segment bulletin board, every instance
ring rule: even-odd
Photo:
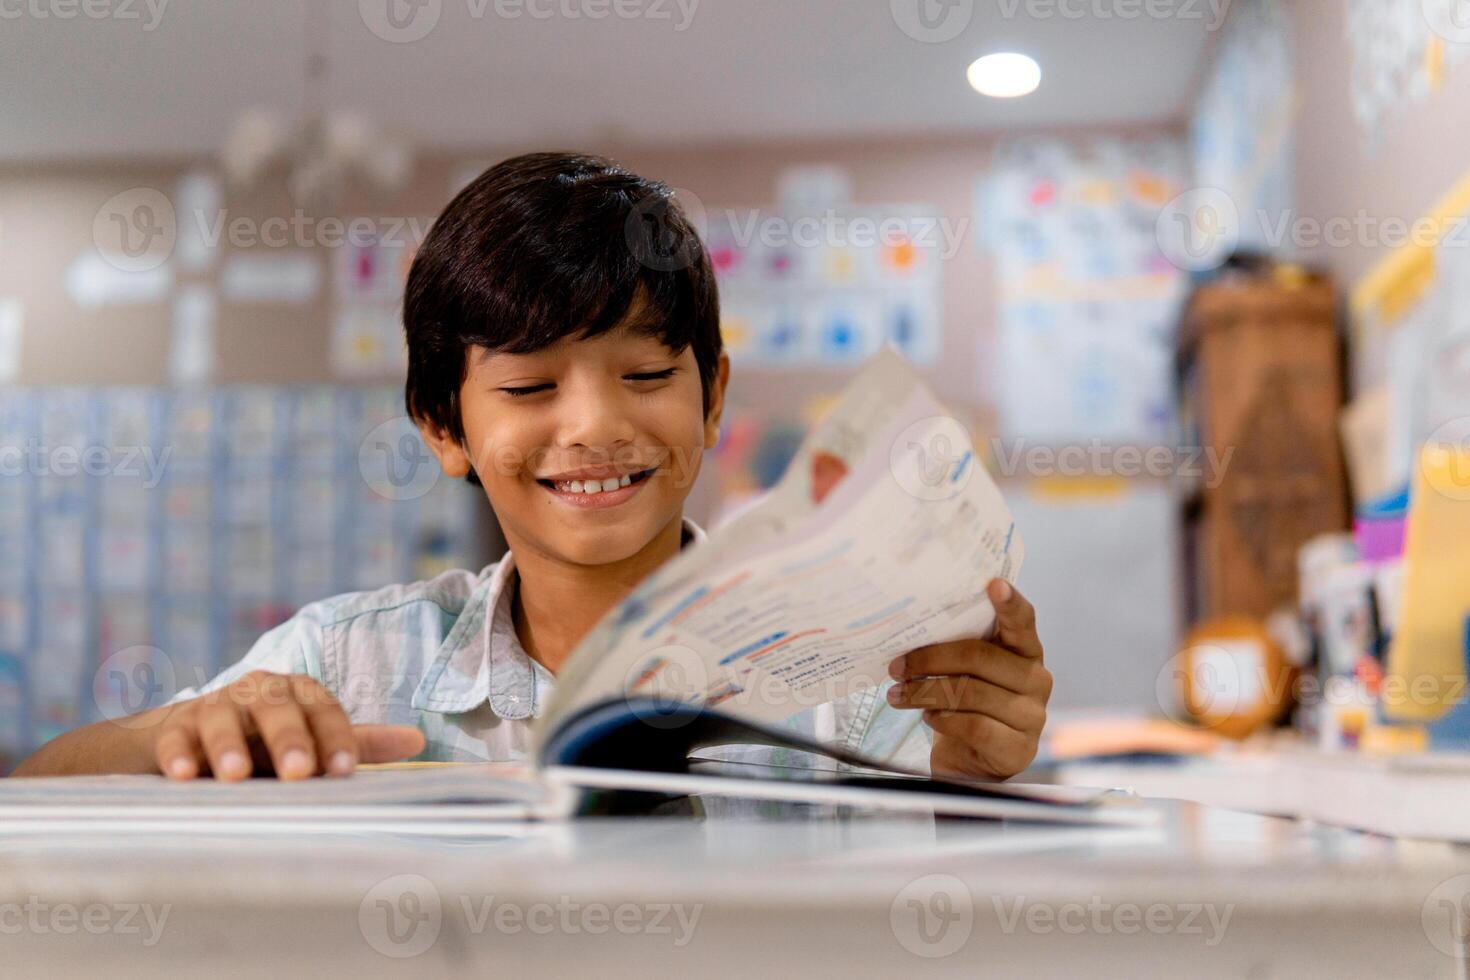
[[[943,346],[942,269],[944,238],[936,210],[919,206],[882,206],[801,213],[754,209],[717,209],[709,214],[704,239],[721,288],[722,336],[734,362],[764,368],[823,366],[854,367],[888,342],[919,366],[936,364]]]
[[[1170,444],[1175,437],[1172,380],[1174,326],[1185,288],[1184,275],[1162,254],[1155,228],[1162,208],[1184,189],[1188,169],[1182,142],[1169,138],[1142,140],[1103,138],[1082,142],[1048,139],[1014,140],[999,146],[994,168],[981,184],[978,201],[979,227],[988,229],[999,281],[999,399],[1002,437],[1066,446],[1096,439],[1141,446]]]
[[[1382,138],[1388,124],[1408,105],[1439,89],[1448,69],[1470,57],[1470,27],[1465,26],[1460,9],[1461,0],[1349,0],[1346,33],[1353,58],[1350,95],[1354,114],[1366,141],[1375,146]]]
[[[12,763],[49,738],[78,725],[160,703],[175,691],[207,679],[245,654],[257,638],[306,603],[332,595],[428,577],[445,568],[481,564],[476,529],[483,497],[474,487],[445,478],[403,413],[401,388],[248,386],[215,388],[13,389],[0,393],[0,556],[0,758]]]

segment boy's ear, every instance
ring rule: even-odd
[[[713,449],[718,443],[720,436],[720,426],[730,369],[730,362],[728,354],[721,352],[719,359],[716,374],[713,380],[710,395],[710,404],[705,423],[704,448]]]
[[[464,444],[441,427],[425,421],[416,421],[417,425],[426,443],[438,461],[444,473],[451,478],[462,478],[469,474],[471,466]]]

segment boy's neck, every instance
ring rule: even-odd
[[[557,675],[577,645],[603,616],[630,594],[644,578],[680,551],[684,524],[680,516],[664,528],[639,552],[615,563],[587,566],[566,563],[530,547],[513,548],[516,574],[512,607],[513,621],[517,636],[527,655]]]

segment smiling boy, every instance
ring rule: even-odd
[[[530,750],[530,726],[579,640],[653,570],[705,536],[682,512],[705,451],[716,446],[731,366],[721,344],[717,285],[697,235],[666,188],[597,157],[545,152],[513,158],[491,168],[455,198],[431,229],[412,266],[403,307],[408,347],[407,407],[446,474],[482,484],[510,548],[506,557],[479,572],[453,571],[427,581],[314,602],[262,637],[245,657],[204,687],[138,717],[89,725],[51,741],[17,769],[16,775],[140,772],[234,780],[271,772],[285,779],[349,774],[358,763],[401,760],[523,761]],[[1034,759],[1051,687],[1030,604],[1004,581],[987,587],[999,617],[994,641],[964,640],[918,648],[893,661],[894,682],[803,713],[790,722],[805,733],[862,754],[944,773],[1007,779]]]

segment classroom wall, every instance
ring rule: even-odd
[[[769,207],[775,203],[778,176],[793,165],[834,164],[851,174],[855,204],[925,204],[960,234],[958,251],[943,266],[944,353],[927,372],[939,394],[988,432],[993,421],[995,288],[991,257],[976,240],[976,195],[996,142],[988,136],[964,139],[832,141],[681,148],[597,147],[634,169],[694,193],[707,207]],[[0,296],[20,298],[25,319],[18,384],[159,384],[167,382],[172,305],[162,302],[81,310],[65,293],[63,271],[91,244],[97,211],[114,195],[139,187],[156,188],[172,198],[182,174],[210,166],[209,161],[171,161],[148,164],[66,164],[0,169]],[[222,383],[333,382],[329,356],[330,324],[337,308],[332,288],[333,248],[314,248],[323,286],[317,299],[307,304],[219,304],[215,381]],[[470,166],[487,164],[528,147],[512,147],[421,160],[412,185],[390,200],[347,199],[337,211],[344,219],[358,215],[414,219],[424,226],[448,202],[452,182]],[[738,363],[731,392],[732,411],[758,405],[763,412],[796,417],[813,396],[838,389],[848,372],[845,368],[740,369]],[[223,202],[228,215],[262,221],[272,216],[291,216],[295,209],[283,193],[233,194]],[[178,273],[175,289],[192,281],[215,286],[219,268],[235,250],[223,241],[210,273]],[[695,519],[709,519],[716,509],[709,481],[701,481],[689,508]],[[396,381],[400,376],[390,372],[369,380]],[[1161,130],[1137,130],[1122,135],[1153,135]]]
[[[1392,217],[1411,223],[1425,214],[1470,168],[1470,44],[1443,41],[1439,56],[1425,51],[1424,42],[1435,37],[1424,20],[1422,3],[1402,1],[1405,31],[1390,30],[1389,23],[1353,22],[1353,10],[1392,9],[1395,5],[1354,4],[1349,0],[1301,0],[1288,6],[1295,23],[1296,72],[1298,89],[1297,138],[1298,205],[1300,214],[1320,220],[1366,216],[1380,221]],[[1391,251],[1375,234],[1339,246],[1321,245],[1299,251],[1302,258],[1331,272],[1345,291]],[[1385,356],[1381,338],[1370,335],[1351,353],[1356,389],[1384,380]],[[1361,98],[1373,95],[1377,123],[1369,129],[1354,113],[1355,72]],[[1407,69],[1419,69],[1427,59],[1438,63],[1439,84],[1421,85]],[[1371,65],[1363,54],[1375,41],[1385,61]]]

